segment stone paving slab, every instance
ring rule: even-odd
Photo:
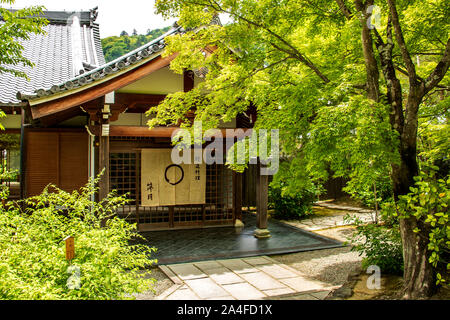
[[[266,265],[258,266],[257,268],[262,271],[266,273],[272,277],[276,279],[291,278],[298,276],[298,273],[296,273],[288,269],[283,267],[279,264],[269,264],[271,265]]]
[[[265,290],[263,291],[267,296],[272,297],[280,296],[290,294],[292,294],[296,292],[292,289],[287,287],[285,288],[279,289]]]
[[[181,279],[182,284],[172,288],[156,299],[163,300],[196,300],[201,299],[208,300],[244,300],[290,298],[295,299],[320,300],[325,298],[330,292],[327,284],[309,279],[304,275],[297,271],[266,256],[253,258],[221,260],[171,265],[164,266],[166,272],[174,274],[174,278]]]
[[[208,300],[236,300],[235,298],[230,295],[223,297],[211,298],[205,299]]]
[[[244,279],[259,290],[264,291],[264,290],[279,289],[287,289],[287,286],[266,274],[262,272],[256,272],[254,273],[249,273],[241,274],[241,277]]]
[[[258,290],[254,287],[251,285],[247,283],[240,283],[238,284],[224,285],[224,289],[227,291],[234,297],[238,300],[255,300],[267,297],[264,293]]]
[[[171,269],[164,265],[160,265],[159,268],[174,284],[178,284],[178,285],[183,283],[183,281],[179,278],[176,275]]]
[[[280,299],[285,300],[319,300],[319,299],[315,297],[310,294],[300,294],[302,295],[297,295],[289,297],[283,297]]]
[[[251,265],[256,266],[271,264],[273,262],[265,257],[250,257],[252,258],[247,258],[241,259],[245,262]]]
[[[179,278],[183,280],[187,280],[207,277],[207,275],[205,274],[199,269],[192,264],[178,264],[176,265],[171,265],[170,268]]]
[[[331,290],[324,290],[326,291],[314,292],[309,294],[321,300],[325,299],[331,292]]]
[[[204,299],[222,297],[230,295],[223,288],[223,287],[219,285],[209,278],[204,278],[200,279],[187,280],[185,281],[192,291],[196,294],[201,298]]]
[[[200,300],[200,299],[192,290],[188,289],[180,289],[178,290],[177,290],[166,298],[164,299],[167,300]]]
[[[207,271],[208,275],[212,279],[217,283],[221,285],[228,284],[232,284],[245,282],[245,280],[233,272],[226,268],[223,267],[219,269],[212,269]]]
[[[299,277],[282,279],[280,281],[284,284],[295,290],[297,292],[307,291],[320,290],[326,290],[328,286],[324,285],[324,284],[317,281],[312,281],[300,276]]]
[[[222,264],[222,265],[236,273],[240,274],[245,273],[257,272],[258,270],[251,265],[245,262],[241,259],[230,259],[228,260],[219,260],[218,262]]]
[[[217,269],[223,267],[221,264],[216,261],[202,261],[204,262],[200,262],[194,263],[195,266],[200,269],[206,272],[211,269]]]

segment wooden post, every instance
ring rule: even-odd
[[[136,218],[137,230],[140,231],[140,205],[139,201],[141,192],[141,179],[138,175],[138,171],[140,158],[140,152],[136,152],[136,159],[135,163],[136,173],[136,189],[135,202]]]
[[[169,211],[169,228],[174,228],[174,207],[176,206],[170,206],[168,207]]]
[[[190,70],[185,70],[183,74],[183,86],[184,92],[188,92],[192,90],[194,87],[194,72]]]
[[[243,222],[242,211],[242,183],[243,179],[242,178],[243,174],[241,173],[235,172],[234,175],[234,188],[235,186],[234,195],[234,203],[235,223],[235,227],[242,227],[244,226]]]
[[[66,253],[66,260],[70,261],[70,260],[74,259],[75,255],[74,238],[71,236],[69,236],[64,239],[65,243]]]
[[[257,216],[257,222],[256,229],[254,233],[254,236],[259,239],[268,238],[271,236],[268,227],[268,217],[267,213],[268,201],[268,175],[261,175],[261,169],[263,165],[258,158],[258,162],[256,174],[256,194]]]
[[[99,182],[99,201],[103,200],[107,196],[109,192],[110,187],[109,183],[110,178],[109,169],[109,136],[103,136],[100,129],[99,144],[99,168],[100,173],[103,169],[104,170],[103,174]],[[108,122],[104,123],[102,120],[101,124],[105,124]]]
[[[26,155],[25,142],[26,144],[25,135],[25,111],[22,107],[21,110],[21,130],[20,151],[20,199],[24,199],[25,197],[25,180],[26,160]]]

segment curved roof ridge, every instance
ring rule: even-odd
[[[86,11],[81,10],[79,11],[67,11],[43,10],[42,13],[37,16],[29,16],[32,17],[39,17],[48,20],[50,24],[55,24],[53,25],[60,24],[67,25],[71,21],[71,17],[75,15],[79,16],[80,22],[83,26],[87,24],[90,25],[95,22],[98,16],[98,7],[94,8]],[[11,12],[15,12],[21,9],[6,9]]]

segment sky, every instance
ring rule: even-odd
[[[35,5],[43,5],[47,10],[56,11],[87,11],[97,6],[99,14],[97,20],[100,25],[101,38],[117,35],[118,37],[123,30],[126,30],[130,35],[135,28],[139,34],[145,34],[148,29],[153,29],[166,27],[172,25],[177,19],[164,20],[162,16],[156,14],[154,6],[155,0],[75,0],[71,1],[59,0],[17,0],[11,7],[17,9]]]

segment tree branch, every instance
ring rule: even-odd
[[[431,90],[438,85],[441,80],[442,80],[449,68],[450,64],[450,37],[447,42],[446,49],[441,59],[436,67],[430,75],[425,81],[425,93],[429,92]]]
[[[398,14],[396,6],[395,0],[387,0],[389,8],[393,26],[395,31],[395,35],[398,46],[399,46],[403,61],[405,62],[406,68],[408,72],[408,76],[410,80],[410,84],[413,85],[417,80],[417,76],[414,63],[413,62],[406,46],[399,20]]]
[[[346,5],[344,1],[345,0],[335,0],[338,5],[340,10],[344,15],[347,19],[347,20],[351,20],[352,16],[352,14],[351,12]]]
[[[396,65],[394,66],[396,70],[405,75],[408,76],[408,72],[400,67],[401,66]],[[447,89],[448,91],[448,87],[446,86],[437,85],[434,87],[442,89]],[[424,83],[425,81],[424,79],[419,76],[417,76],[417,80]]]
[[[291,54],[295,56],[300,61],[303,63],[316,73],[316,75],[320,77],[325,83],[329,83],[330,81],[311,61],[296,48],[282,37],[273,31],[269,28],[262,24],[251,20],[236,13],[225,9],[220,6],[215,0],[209,0],[209,4],[202,4],[198,3],[196,4],[209,6],[213,9],[220,12],[226,13],[248,23],[249,24],[262,29],[266,31],[278,40],[285,45],[291,50],[292,50]]]
[[[288,59],[292,59],[295,57],[289,56],[286,57],[271,64],[258,69],[253,70],[253,72],[252,72],[246,76],[240,79],[238,79],[238,81],[224,86],[219,88],[216,88],[215,91],[222,90],[236,85],[237,84],[241,83],[246,80],[254,76],[258,73],[271,68],[275,66],[288,60]]]

